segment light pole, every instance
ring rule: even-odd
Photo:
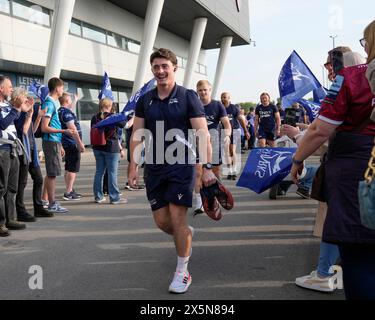
[[[333,50],[335,47],[335,38],[337,38],[337,35],[334,36],[332,35],[329,37],[332,38],[333,44]]]

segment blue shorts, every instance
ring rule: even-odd
[[[183,206],[188,208],[192,208],[192,202],[195,179],[195,166],[181,166],[167,173],[161,174],[150,173],[146,167],[145,174],[145,180],[147,196],[148,200],[150,203],[152,211],[156,211],[167,206],[171,203],[178,206]]]
[[[276,134],[276,130],[274,129],[269,130],[265,130],[264,128],[259,127],[258,132],[259,137],[257,138],[260,140],[264,139],[268,141],[275,141],[277,139]]]

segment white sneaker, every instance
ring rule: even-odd
[[[95,203],[101,204],[102,203],[106,202],[108,200],[104,197],[101,199],[95,199]]]
[[[172,282],[169,287],[169,292],[172,293],[181,294],[186,293],[188,289],[192,282],[192,278],[188,272],[184,273],[177,273],[177,272],[174,274],[174,278]]]
[[[113,201],[109,202],[113,205],[117,205],[126,204],[128,203],[128,200],[124,198],[120,198],[120,199],[116,201]]]
[[[333,269],[331,268],[333,272],[336,271],[334,275],[327,277],[321,278],[317,275],[317,271],[312,271],[310,275],[297,278],[296,277],[295,284],[301,287],[313,290],[324,292],[332,292],[338,289],[343,289],[342,278],[342,272],[340,267],[334,266],[339,268]]]

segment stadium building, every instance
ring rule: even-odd
[[[89,144],[89,121],[98,109],[98,96],[104,72],[107,72],[110,77],[116,105],[121,109],[133,93],[152,77],[149,64],[149,56],[155,48],[167,47],[174,51],[178,56],[179,71],[177,75],[178,84],[193,88],[198,80],[207,79],[206,52],[213,49],[221,49],[215,75],[209,76],[215,78],[214,87],[215,91],[223,75],[223,70],[228,52],[232,46],[248,45],[250,41],[249,12],[249,0],[70,0],[0,0],[0,74],[10,77],[15,86],[22,86],[28,89],[31,83],[35,80],[42,83],[54,76],[59,76],[66,82],[66,90],[78,96],[79,100],[76,111],[83,127],[85,144]]]

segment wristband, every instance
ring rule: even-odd
[[[297,160],[296,160],[294,156],[292,159],[293,164],[299,165],[303,164],[304,161],[302,160],[303,161]]]

